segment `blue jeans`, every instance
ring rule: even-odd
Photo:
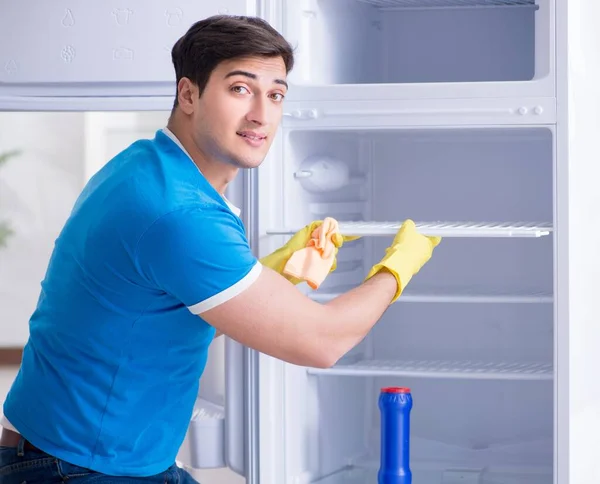
[[[174,465],[162,473],[147,477],[113,477],[81,467],[69,464],[46,453],[23,449],[25,440],[21,438],[18,447],[0,447],[0,484],[50,484],[54,483],[93,484],[132,484],[136,483],[185,484],[199,484],[186,471]]]

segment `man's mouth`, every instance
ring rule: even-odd
[[[258,133],[247,131],[243,131],[241,132],[237,132],[237,134],[245,138],[256,141],[260,141],[266,139],[266,135],[263,135]]]
[[[245,143],[251,147],[256,148],[262,147],[265,145],[267,136],[256,132],[250,131],[242,131],[236,133],[244,139]]]

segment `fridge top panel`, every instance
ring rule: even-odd
[[[75,95],[174,94],[175,76],[171,58],[171,48],[193,23],[206,17],[220,13],[248,14],[255,2],[247,0],[222,0],[215,4],[190,0],[138,0],[90,2],[83,0],[72,0],[68,2],[36,0],[22,0],[5,4],[0,21],[0,95],[22,96]]]

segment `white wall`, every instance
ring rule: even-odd
[[[140,136],[152,136],[155,130],[166,122],[167,113],[90,113],[70,112],[64,113],[2,112],[0,116],[0,153],[17,149],[23,152],[0,168],[0,221],[8,221],[15,233],[9,240],[6,248],[0,248],[0,347],[15,347],[25,345],[28,335],[28,321],[35,307],[54,242],[68,216],[75,201],[86,181],[110,158]]]
[[[0,347],[21,346],[26,342],[28,334],[28,320],[35,307],[49,258],[57,235],[62,227],[83,184],[84,164],[83,113],[0,113],[0,153],[16,149],[23,151],[20,156],[12,159],[0,169],[0,220],[7,220],[16,234],[9,239],[7,248],[0,248]]]

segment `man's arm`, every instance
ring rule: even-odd
[[[203,319],[221,332],[242,344],[279,359],[298,365],[323,368],[331,367],[347,352],[362,340],[383,314],[397,290],[397,282],[393,275],[385,271],[376,275],[365,283],[325,304],[315,302],[302,293],[283,277],[265,266],[256,281],[240,294],[214,308],[200,314]]]
[[[383,258],[367,275],[367,282],[326,304],[314,302],[278,273],[260,264],[252,254],[239,220],[231,213],[210,206],[184,208],[164,214],[148,228],[137,244],[136,265],[147,283],[171,295],[217,330],[245,345],[283,360],[303,366],[329,367],[364,338],[386,309],[399,295],[410,279],[430,257],[439,240],[432,240],[417,233],[413,222],[403,224]]]

